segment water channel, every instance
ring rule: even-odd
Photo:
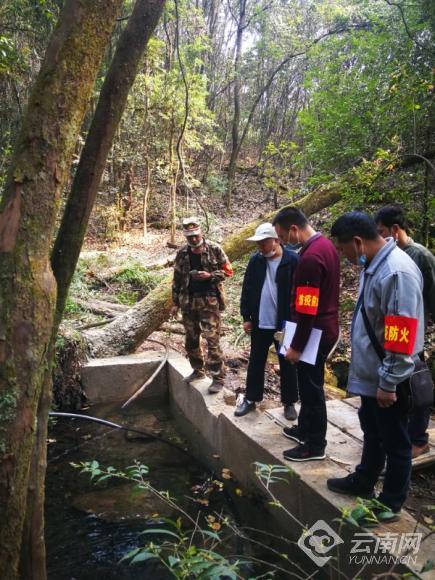
[[[194,519],[199,517],[200,526],[207,529],[208,519],[223,515],[233,524],[240,523],[240,512],[246,525],[265,517],[260,499],[253,497],[239,498],[235,490],[238,484],[221,478],[222,473],[213,474],[202,464],[182,449],[187,448],[167,407],[161,405],[141,410],[139,414],[121,412],[118,405],[93,406],[87,413],[127,426],[134,427],[159,435],[176,446],[131,432],[110,428],[94,423],[77,419],[57,418],[52,421],[49,432],[48,465],[46,488],[46,539],[49,580],[141,579],[148,578],[159,580],[174,577],[154,560],[132,565],[122,559],[127,553],[153,539],[158,541],[162,537],[144,536],[142,531],[165,527],[163,518],[177,519],[181,514],[149,492],[135,489],[133,484],[117,479],[108,479],[98,485],[91,481],[90,475],[70,465],[97,460],[102,467],[111,466],[123,471],[136,461],[149,467],[147,478],[156,489],[169,492],[179,506]],[[236,555],[266,561],[263,565],[246,564],[242,577],[251,578],[267,572],[268,564],[276,559],[269,551],[239,539],[236,535],[227,533],[228,539],[218,550],[225,555]],[[183,524],[189,529],[193,526],[181,516]],[[255,515],[252,521],[247,522],[247,514]],[[283,573],[273,577],[289,577]]]

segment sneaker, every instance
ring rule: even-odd
[[[284,408],[284,415],[285,419],[291,421],[295,421],[297,418],[297,412],[293,403],[289,405],[285,405]]]
[[[208,389],[208,392],[211,394],[215,394],[219,392],[223,389],[224,383],[222,382],[220,382],[215,379],[214,378],[211,384]]]
[[[374,487],[367,484],[366,482],[362,481],[362,478],[355,473],[352,473],[347,476],[342,478],[331,478],[327,480],[327,486],[331,491],[346,495],[351,495],[363,498],[370,498],[374,497]]]
[[[301,444],[296,447],[292,449],[287,450],[283,452],[284,459],[291,461],[301,462],[315,460],[322,460],[326,458],[326,455],[324,450],[320,452],[314,452],[309,449],[305,444]]]
[[[245,399],[244,399],[241,404],[237,406],[235,411],[234,414],[237,418],[243,416],[256,409],[256,405],[255,402],[250,402]]]
[[[190,383],[194,381],[203,379],[207,376],[206,375],[204,371],[199,369],[195,369],[191,374],[184,378],[185,383]]]
[[[301,444],[304,442],[299,430],[300,429],[296,426],[291,426],[293,427],[284,427],[282,432],[285,437],[292,440],[297,442],[297,443]]]
[[[415,459],[420,456],[429,452],[430,448],[429,443],[426,443],[422,446],[412,445],[412,459]]]

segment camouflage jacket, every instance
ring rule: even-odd
[[[202,270],[208,272],[212,273],[211,283],[216,289],[220,310],[225,310],[225,296],[223,284],[224,279],[233,275],[231,263],[223,250],[218,244],[204,240],[202,247],[201,260]],[[172,302],[183,310],[188,309],[190,300],[189,292],[190,270],[189,246],[185,245],[178,252],[175,259],[172,289]]]

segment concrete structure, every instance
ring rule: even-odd
[[[352,499],[329,492],[325,483],[327,478],[345,475],[352,470],[360,458],[362,437],[356,412],[358,401],[354,399],[328,401],[327,460],[321,461],[289,464],[282,459],[283,450],[292,446],[292,442],[281,436],[283,420],[281,408],[257,411],[240,418],[234,417],[234,397],[229,393],[207,394],[208,378],[189,386],[182,379],[192,371],[187,360],[172,354],[168,361],[167,374],[163,373],[151,383],[137,401],[145,405],[148,397],[168,397],[172,412],[189,440],[192,451],[215,470],[225,467],[231,471],[231,476],[242,490],[260,493],[271,499],[267,490],[255,473],[255,462],[268,465],[286,465],[291,473],[288,483],[274,484],[269,488],[275,499],[282,507],[269,507],[263,515],[274,530],[297,542],[304,530],[309,530],[319,519],[328,522],[345,543],[324,554],[325,558],[332,556],[323,569],[328,569],[331,578],[347,577],[371,578],[376,574],[384,573],[391,568],[390,553],[398,555],[399,541],[406,534],[428,534],[429,530],[418,525],[410,513],[403,511],[399,522],[377,527],[366,534],[366,546],[369,538],[373,546],[378,542],[377,560],[364,567],[361,552],[355,552],[351,561],[351,553],[356,547],[355,533],[365,533],[362,529],[333,523],[340,515],[343,508],[355,505]],[[91,401],[125,400],[146,381],[161,360],[156,354],[130,356],[90,362],[83,373],[87,394]],[[393,571],[400,573],[411,572],[417,575],[427,561],[435,557],[435,539],[430,537],[423,541],[407,566],[398,564]],[[383,553],[379,546],[387,537],[396,539],[396,548]],[[313,564],[312,558],[306,557],[305,570],[317,571],[319,565]],[[418,575],[422,578],[435,578],[432,571]],[[435,438],[435,427],[431,425],[432,443]],[[303,559],[303,548],[298,556]],[[431,455],[435,454],[435,448],[431,448]]]

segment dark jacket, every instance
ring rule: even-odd
[[[408,238],[409,242],[407,246],[403,248],[403,251],[408,254],[417,265],[421,272],[423,277],[423,295],[425,315],[425,320],[426,324],[431,319],[435,324],[435,257],[427,248],[413,241],[412,238]]]
[[[251,257],[246,270],[243,283],[240,306],[240,310],[244,321],[251,321],[256,328],[258,326],[260,299],[262,290],[266,275],[266,266],[267,258],[263,257],[259,252],[255,252]],[[283,321],[290,320],[290,314],[291,292],[294,272],[298,261],[298,255],[293,251],[283,248],[282,258],[277,270],[276,278],[277,286],[277,329],[281,329]]]

